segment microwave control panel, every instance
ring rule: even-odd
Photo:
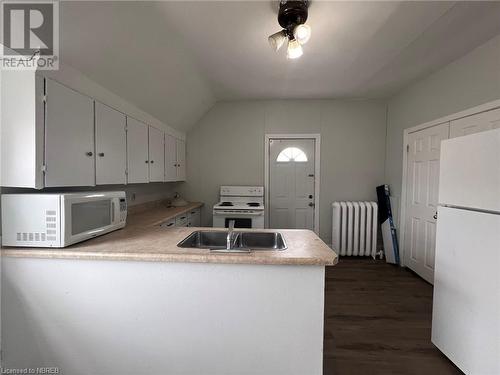
[[[122,221],[122,222],[126,220],[127,212],[127,205],[126,198],[120,198],[119,202],[120,212],[120,221]]]

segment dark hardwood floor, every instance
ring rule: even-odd
[[[416,374],[433,375],[462,374],[431,342],[432,286],[408,270],[369,259],[343,258],[337,266],[327,267],[326,276],[324,363],[324,375],[332,375],[362,375]]]

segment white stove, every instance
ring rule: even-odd
[[[235,224],[235,228],[264,228],[264,188],[261,186],[220,186],[220,201],[213,208],[213,227],[229,227],[229,221],[234,220]]]

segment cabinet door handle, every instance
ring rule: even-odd
[[[147,161],[146,159],[145,163],[149,163],[148,159]]]
[[[90,152],[86,152],[86,156],[90,157],[93,156],[93,152],[89,151]]]
[[[100,157],[104,157],[104,153],[102,152],[101,152],[97,155]]]
[[[154,160],[151,160],[150,163],[154,163]]]

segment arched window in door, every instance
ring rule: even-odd
[[[277,162],[292,162],[290,161],[299,162],[307,162],[308,160],[307,156],[301,149],[294,147],[288,147],[290,148],[286,148],[280,152],[277,158]]]

